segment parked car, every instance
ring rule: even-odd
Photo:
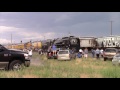
[[[105,62],[107,59],[111,59],[111,61],[116,54],[118,50],[115,48],[106,48],[103,55],[104,59]]]
[[[57,54],[57,59],[60,60],[69,60],[76,59],[76,54],[75,53],[71,53],[71,51],[69,50],[59,50]]]
[[[116,55],[113,57],[112,62],[113,65],[120,65],[120,51],[118,51]]]

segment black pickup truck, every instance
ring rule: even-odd
[[[11,70],[18,70],[22,68],[22,66],[29,67],[30,65],[30,59],[28,53],[21,50],[9,49],[5,48],[4,46],[0,44],[0,69]]]

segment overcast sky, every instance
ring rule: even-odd
[[[80,37],[81,36],[93,36],[97,37],[104,36],[109,36],[110,34],[111,26],[110,21],[113,21],[112,27],[113,33],[113,35],[120,35],[120,12],[0,12],[0,43],[2,44],[11,42],[11,35],[12,33],[12,37],[13,43],[20,43],[21,39],[24,43],[25,42],[32,40],[33,41],[37,40],[50,39],[57,38],[65,36],[67,36],[69,33],[70,31],[71,35],[72,35]]]

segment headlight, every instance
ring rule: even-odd
[[[29,57],[29,55],[28,54],[24,54],[25,59],[28,59]]]
[[[28,54],[24,54],[24,57],[28,57],[29,55]]]

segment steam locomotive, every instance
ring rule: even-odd
[[[68,36],[70,37],[65,37],[59,38],[55,40],[54,40],[53,44],[58,48],[67,48],[65,49],[69,48],[67,49],[72,49],[76,52],[78,52],[80,48],[80,39],[78,37],[72,36]]]
[[[78,52],[80,48],[80,39],[78,37],[72,36],[68,36],[70,37],[65,37],[59,38],[52,40],[48,40],[47,42],[47,40],[43,42],[42,43],[42,49],[46,52],[48,51],[46,50],[50,47],[49,46],[55,45],[57,48],[58,49],[62,49],[60,48],[64,49],[62,48],[67,49],[72,49],[76,52]]]

